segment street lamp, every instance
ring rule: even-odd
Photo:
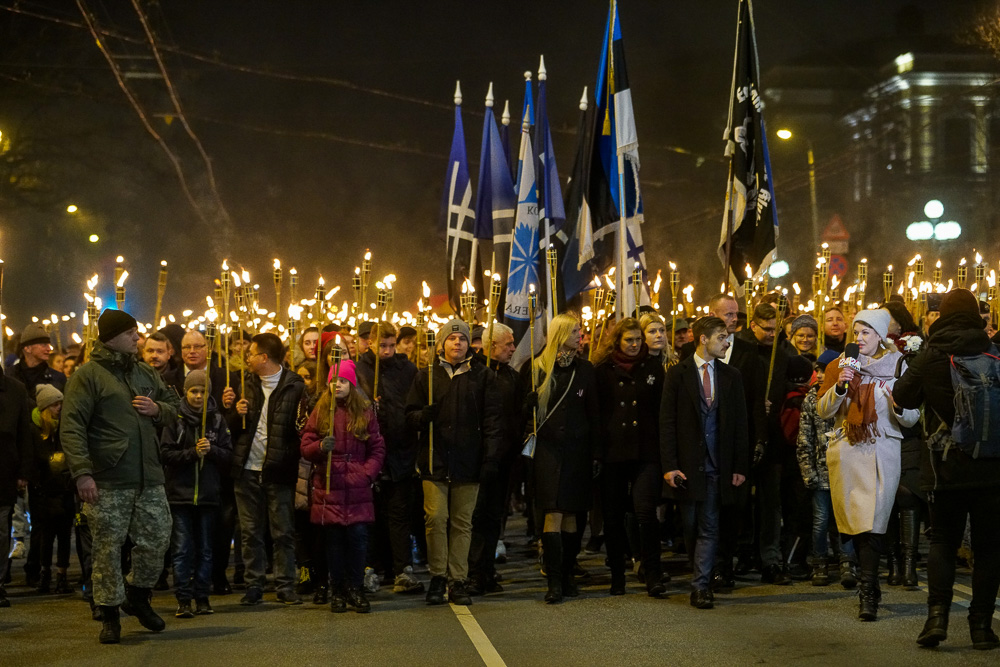
[[[820,236],[816,188],[815,167],[813,147],[810,139],[806,139],[807,153],[807,159],[809,174],[809,182],[811,211],[813,234],[813,246],[818,245]],[[787,141],[793,139],[793,133],[788,128],[782,128],[777,131],[778,138]]]
[[[75,204],[71,204],[67,206],[66,211],[71,214],[78,212],[78,208]]]

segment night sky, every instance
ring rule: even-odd
[[[169,260],[171,275],[163,312],[200,307],[224,256],[251,271],[269,294],[271,258],[300,270],[300,296],[311,293],[319,273],[345,287],[366,246],[373,250],[376,276],[394,271],[400,279],[396,303],[404,310],[425,278],[438,293],[444,290],[444,243],[437,234],[441,192],[453,127],[451,100],[456,78],[461,80],[470,172],[476,173],[486,88],[493,81],[498,113],[509,98],[516,127],[524,89],[523,71],[536,69],[542,53],[548,70],[549,110],[563,182],[572,165],[578,101],[584,84],[593,88],[608,5],[604,0],[480,2],[181,1],[140,3],[159,45],[202,54],[214,63],[163,51],[164,63],[188,121],[212,162],[218,197],[208,185],[206,165],[178,119],[165,122],[172,105],[161,79],[128,80],[155,130],[179,157],[201,215],[187,202],[172,164],[129,105],[87,29],[0,10],[0,125],[4,143],[0,163],[0,256],[5,262],[3,308],[18,331],[32,314],[81,312],[85,279],[100,272],[103,297],[109,301],[115,255],[124,255],[129,272],[127,309],[150,321],[159,260]],[[715,254],[727,173],[722,154],[735,32],[736,0],[621,1],[619,5],[638,133],[646,216],[644,231],[649,268],[654,272],[672,258],[680,262],[687,282],[699,276],[714,283],[720,271]],[[883,62],[879,46],[897,34],[901,16],[921,14],[928,33],[960,32],[968,28],[982,2],[757,0],[754,4],[761,70],[804,58],[834,63]],[[85,1],[96,27],[144,40],[143,29],[129,0]],[[103,41],[125,67],[153,71],[148,48],[108,36]],[[18,8],[78,24],[84,21],[74,2],[16,2]],[[231,65],[292,75],[285,79],[242,71]],[[74,216],[65,212],[70,202],[81,208]]]

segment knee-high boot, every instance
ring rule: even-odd
[[[580,531],[574,532],[561,532],[562,552],[562,592],[565,597],[575,597],[579,596],[579,591],[575,579],[575,574],[576,558],[580,550],[581,536]]]
[[[557,532],[544,532],[542,535],[543,557],[548,585],[548,589],[544,598],[545,602],[552,604],[561,602],[563,598],[563,559],[562,536]]]
[[[902,570],[902,582],[905,587],[912,590],[918,587],[918,579],[916,569],[917,558],[918,554],[920,515],[917,509],[905,509],[900,512],[900,529],[903,555]]]

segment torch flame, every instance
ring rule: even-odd
[[[366,261],[370,261],[372,257],[372,252],[371,254],[370,250],[365,252],[364,258]]]
[[[161,267],[166,268],[167,266],[167,261],[165,260],[161,260],[160,265],[161,263]]]
[[[322,287],[325,285],[325,282],[323,277],[321,275],[319,278],[319,286]]]
[[[116,263],[123,263],[124,259],[123,256],[120,255],[116,257]]]
[[[275,258],[273,261],[273,268],[276,270],[281,268],[281,264],[279,259]]]
[[[677,267],[675,263],[671,261],[669,264],[671,271],[676,271]]]
[[[119,287],[123,287],[125,282],[128,277],[128,273],[126,269],[122,274],[119,280],[117,281],[116,286]]]
[[[223,272],[224,271],[229,271],[228,260],[224,258],[222,265]]]
[[[965,266],[967,262],[966,263],[966,258],[963,257],[959,263],[960,266]]]
[[[976,262],[977,265],[982,263],[982,257],[981,255],[978,251],[975,256]]]
[[[249,272],[247,270],[243,269],[241,271],[243,281],[245,284],[249,284],[250,278]]]
[[[430,295],[430,289],[426,281],[422,281],[422,293],[424,299],[429,299]]]

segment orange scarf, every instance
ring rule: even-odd
[[[844,424],[845,433],[851,445],[869,441],[880,435],[877,425],[877,416],[874,391],[874,383],[870,382],[862,386],[862,372],[856,372],[847,389],[847,397],[849,401],[848,412]],[[823,384],[818,392],[820,397],[837,385],[840,371],[839,358],[830,362],[826,369]]]

